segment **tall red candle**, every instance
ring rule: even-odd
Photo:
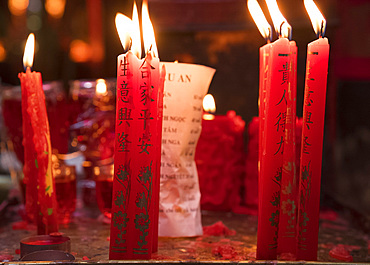
[[[278,244],[277,253],[280,254],[287,253],[295,255],[296,247],[296,230],[297,186],[296,163],[296,148],[295,139],[296,117],[296,89],[297,51],[297,47],[295,41],[290,41],[289,71],[287,97],[286,96],[287,103],[285,129],[284,146],[281,184],[280,199],[280,208],[278,234]]]
[[[26,68],[26,73],[20,73],[19,78],[21,82],[22,96],[23,137],[23,143],[25,151],[24,174],[24,181],[26,185],[26,211],[28,216],[37,223],[38,234],[47,234],[58,231],[57,214],[57,205],[55,193],[55,186],[51,168],[51,152],[50,133],[46,110],[44,93],[42,87],[42,82],[41,73],[37,72],[31,72],[30,66],[32,67],[34,47],[34,34],[29,35],[26,45],[24,59],[24,65]]]
[[[271,51],[272,44],[270,43],[272,36],[272,29],[265,17],[257,1],[255,0],[248,0],[247,4],[250,12],[261,34],[266,40],[267,44],[261,47],[259,51],[259,117],[258,160],[258,195],[262,194],[262,186],[260,181],[261,175],[261,167],[262,155],[264,152],[265,145],[263,143],[263,139],[265,139],[265,130],[267,95],[267,89],[270,85],[271,71],[270,61]],[[253,191],[248,193],[248,189],[254,189],[254,187],[248,187],[247,185],[246,190],[247,195],[253,193]],[[258,200],[258,208],[261,209],[262,205],[259,204],[263,201]]]
[[[259,117],[259,151],[258,168],[260,172],[261,157],[263,152],[262,149],[262,142],[264,131],[265,120],[266,112],[265,114],[266,96],[267,91],[266,89],[268,85],[270,72],[269,60],[271,48],[272,44],[270,43],[272,36],[272,31],[271,27],[268,23],[259,5],[256,0],[248,0],[247,4],[251,14],[261,34],[267,42],[267,44],[261,47],[259,53]]]
[[[288,102],[289,74],[290,46],[289,41],[286,37],[290,34],[290,26],[282,16],[275,1],[275,9],[271,10],[271,1],[267,3],[275,26],[279,25],[276,30],[281,38],[271,44],[268,54],[268,60],[265,69],[259,70],[263,73],[263,78],[260,77],[260,85],[262,80],[262,87],[260,87],[260,113],[261,117],[260,132],[260,152],[259,157],[260,161],[259,174],[259,203],[257,241],[257,259],[276,259],[277,255],[278,237],[278,230],[280,210],[280,197],[281,183],[283,167],[283,156],[285,140],[285,125]],[[261,93],[264,100],[261,102]]]
[[[257,259],[276,259],[276,254],[280,205],[280,186],[282,171],[282,167],[284,144],[284,136],[285,116],[287,104],[285,94],[288,88],[288,80],[284,80],[287,72],[288,72],[289,42],[287,38],[282,38],[272,43],[269,64],[271,71],[267,87],[265,111],[264,131],[262,137],[262,153],[260,165],[259,184],[259,207],[258,220],[257,243]]]
[[[304,2],[315,30],[319,37],[318,39],[308,44],[307,52],[306,71],[303,116],[301,158],[300,173],[299,196],[298,225],[298,236],[297,259],[310,260],[317,260],[319,219],[320,191],[322,156],[324,126],[327,79],[329,52],[329,46],[328,39],[323,37],[326,21],[312,0],[305,0]]]
[[[158,203],[154,200],[158,199],[158,183],[160,159],[160,152],[161,118],[161,88],[159,65],[159,61],[155,45],[154,36],[151,28],[152,41],[149,46],[146,41],[145,22],[149,19],[147,7],[143,5],[143,17],[144,43],[147,54],[144,59],[140,59],[140,47],[134,45],[140,44],[140,38],[136,6],[134,4],[134,16],[132,21],[121,14],[116,15],[116,24],[124,47],[131,35],[132,41],[132,49],[126,53],[118,56],[117,75],[116,137],[115,144],[111,231],[109,259],[150,259],[153,248],[153,226],[158,223],[155,219]],[[120,27],[128,29],[130,35],[122,36],[120,32]]]

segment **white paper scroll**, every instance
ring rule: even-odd
[[[196,146],[201,131],[202,111],[202,101],[208,90],[210,83],[215,72],[215,69],[200,65],[177,63],[163,63],[166,68],[166,78],[164,88],[164,100],[163,125],[160,189],[159,232],[159,236],[168,237],[188,237],[202,235],[202,229],[200,209],[200,194],[198,176],[194,158]]]

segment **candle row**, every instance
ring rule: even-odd
[[[278,255],[290,253],[299,259],[316,260],[317,246],[322,147],[329,46],[327,39],[322,37],[325,27],[325,20],[311,0],[305,0],[306,9],[318,14],[317,22],[312,22],[319,39],[308,45],[304,107],[303,112],[302,142],[299,181],[296,175],[295,155],[296,87],[297,48],[295,42],[290,40],[292,31],[291,27],[281,14],[275,0],[266,0],[279,38],[271,44],[272,31],[266,20],[261,21],[264,26],[257,24],[262,34],[269,42],[260,48],[259,129],[259,216],[257,242],[257,259],[276,259]],[[117,88],[114,167],[110,248],[110,259],[149,259],[158,246],[159,183],[162,133],[163,95],[165,68],[160,66],[154,35],[147,8],[147,4],[144,0],[142,15],[142,24],[144,47],[146,54],[142,59],[139,20],[135,3],[132,20],[121,14],[116,15],[117,30],[126,53],[117,57]],[[55,190],[51,171],[51,147],[40,73],[30,71],[31,64],[25,63],[26,73],[19,75],[22,85],[22,104],[25,157],[24,173],[27,186],[27,202],[26,209],[29,215],[38,225],[38,234],[46,234],[57,231]],[[248,7],[258,13],[254,17],[256,21],[264,17],[256,1],[248,0]]]
[[[328,68],[329,45],[327,39],[323,35],[326,24],[325,20],[312,0],[304,0],[305,5],[319,39],[308,45],[302,132],[300,159],[299,179],[296,175],[295,152],[296,86],[297,48],[295,42],[291,40],[292,28],[280,12],[276,0],[266,0],[267,5],[276,31],[280,38],[271,44],[272,30],[256,0],[248,0],[248,7],[262,35],[269,42],[260,49],[259,128],[259,187],[257,247],[257,259],[275,259],[279,256],[289,256],[294,259],[317,260],[318,225],[323,136],[327,72]]]

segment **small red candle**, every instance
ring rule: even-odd
[[[298,238],[297,259],[310,260],[317,260],[319,219],[320,191],[322,156],[324,126],[327,79],[329,52],[329,46],[328,39],[323,37],[326,25],[326,21],[312,0],[305,0],[304,3],[311,20],[316,33],[320,38],[308,44],[307,53],[304,101],[303,112],[302,139],[300,173],[299,196],[298,223]]]
[[[199,183],[201,195],[201,210],[224,211],[231,211],[238,212],[241,200],[240,193],[244,172],[244,163],[245,159],[244,146],[244,131],[245,123],[240,116],[236,115],[235,111],[228,111],[226,115],[213,115],[216,109],[215,103],[212,95],[209,94],[204,97],[203,104],[204,112],[202,122],[202,131],[196,147],[195,158],[199,179]]]
[[[144,44],[147,54],[145,58],[141,60],[140,33],[136,7],[134,3],[133,21],[121,14],[116,15],[116,24],[124,49],[131,37],[132,47],[127,53],[118,56],[117,75],[116,130],[112,208],[111,233],[109,259],[150,259],[152,250],[156,248],[153,242],[156,238],[153,226],[158,224],[157,218],[158,206],[157,198],[159,190],[158,185],[160,159],[161,127],[162,96],[163,82],[160,78],[159,60],[155,44],[154,33],[149,18],[146,1],[144,2],[142,11]]]
[[[43,93],[41,73],[37,72],[31,72],[34,50],[34,35],[30,34],[27,41],[23,60],[26,73],[20,73],[19,78],[21,82],[22,96],[23,137],[23,143],[25,152],[24,167],[24,181],[26,185],[26,211],[28,216],[37,223],[38,234],[47,234],[58,231],[57,214],[57,205],[55,193],[55,186],[51,166],[52,160],[49,125],[47,117],[44,92]]]

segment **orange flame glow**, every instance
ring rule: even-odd
[[[35,37],[33,33],[32,33],[28,35],[27,41],[25,47],[23,59],[23,64],[25,68],[29,67],[31,68],[33,64],[34,57],[35,43]]]
[[[326,26],[326,21],[322,14],[316,5],[313,0],[304,0],[304,4],[309,16],[315,32],[318,35],[322,36],[325,30]]]

